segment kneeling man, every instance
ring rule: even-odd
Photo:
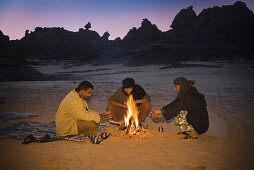
[[[150,105],[151,100],[150,97],[140,85],[135,84],[135,80],[131,78],[127,78],[122,81],[123,86],[118,88],[114,94],[108,99],[109,102],[106,110],[111,112],[113,117],[114,121],[120,122],[124,122],[124,117],[126,114],[127,109],[126,102],[129,96],[132,95],[135,102],[139,110],[139,114],[138,118],[140,122],[144,121],[146,117],[150,112],[151,108],[151,103]]]
[[[56,133],[60,136],[75,135],[80,134],[87,135],[94,134],[96,133],[96,129],[100,120],[108,119],[112,117],[110,112],[106,112],[102,114],[98,114],[98,113],[89,109],[86,100],[89,96],[90,97],[93,89],[93,85],[90,82],[86,81],[82,81],[78,86],[78,87],[69,92],[65,97],[60,104],[60,105],[56,114]]]
[[[197,138],[201,134],[205,133],[208,129],[209,125],[209,119],[207,109],[206,110],[207,105],[203,94],[199,93],[196,88],[191,86],[196,82],[192,80],[188,80],[183,77],[179,77],[174,80],[174,90],[178,93],[176,99],[172,102],[165,106],[161,109],[157,110],[152,109],[152,118],[156,120],[163,118],[168,120],[175,117],[175,121],[180,127],[180,132],[188,135],[187,137],[193,138],[191,137]],[[162,115],[159,114],[162,113]]]

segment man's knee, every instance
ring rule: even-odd
[[[106,108],[106,111],[111,111],[112,109],[112,104],[110,103],[109,102]]]
[[[98,127],[98,123],[97,125],[94,121],[91,121],[91,127],[95,129]]]
[[[90,121],[78,120],[77,124],[78,132],[79,134],[87,131],[95,131],[98,125],[93,121]]]
[[[151,108],[151,103],[149,102],[145,102],[144,105],[144,107],[148,109],[150,112]]]
[[[87,127],[92,129],[96,129],[98,125],[93,121],[87,121]]]
[[[145,102],[141,104],[139,108],[141,108],[139,109],[145,112],[148,112],[149,113],[151,109],[151,103],[149,102]]]
[[[150,112],[151,110],[151,106],[150,102],[146,102],[144,103],[139,106],[140,113],[139,118],[139,119],[141,122],[144,121],[147,116]]]

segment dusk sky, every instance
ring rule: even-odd
[[[68,30],[75,32],[84,27],[87,22],[91,22],[92,28],[90,29],[97,32],[102,36],[104,32],[108,31],[110,35],[109,39],[114,39],[117,37],[123,38],[131,28],[141,26],[142,19],[147,18],[161,30],[166,31],[170,29],[170,26],[176,14],[182,9],[192,5],[196,13],[199,14],[202,9],[215,6],[231,5],[237,1],[235,0],[0,0],[0,29],[4,34],[9,36],[11,40],[15,39],[19,39],[23,37],[26,29],[34,31],[35,27],[63,27]],[[254,0],[243,0],[252,11],[254,10]]]

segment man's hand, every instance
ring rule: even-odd
[[[156,114],[156,115],[161,113],[161,110],[159,109],[155,110],[157,109],[152,109],[151,116],[152,114]]]
[[[135,100],[135,101],[137,104],[141,104],[147,102],[148,102],[146,98],[142,98],[144,99]]]
[[[157,109],[152,109],[151,113],[150,113],[153,119],[156,120],[162,119],[165,118],[161,115],[158,115],[162,112],[161,111],[160,109],[155,110]]]
[[[152,118],[155,120],[163,119],[163,116],[162,115],[152,114]]]
[[[127,105],[126,104],[122,104],[114,101],[112,100],[110,100],[109,103],[119,107],[126,108],[127,110]]]
[[[139,100],[135,100],[136,105],[137,104],[141,104],[145,102],[145,100],[143,99]]]
[[[126,110],[128,108],[127,105],[122,104],[121,107],[125,108]]]
[[[113,117],[112,116],[111,111],[106,111],[108,112],[105,112],[101,114],[100,115],[100,119],[103,120],[109,119]]]

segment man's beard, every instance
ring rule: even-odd
[[[86,100],[86,98],[81,95],[78,96],[83,100]]]

